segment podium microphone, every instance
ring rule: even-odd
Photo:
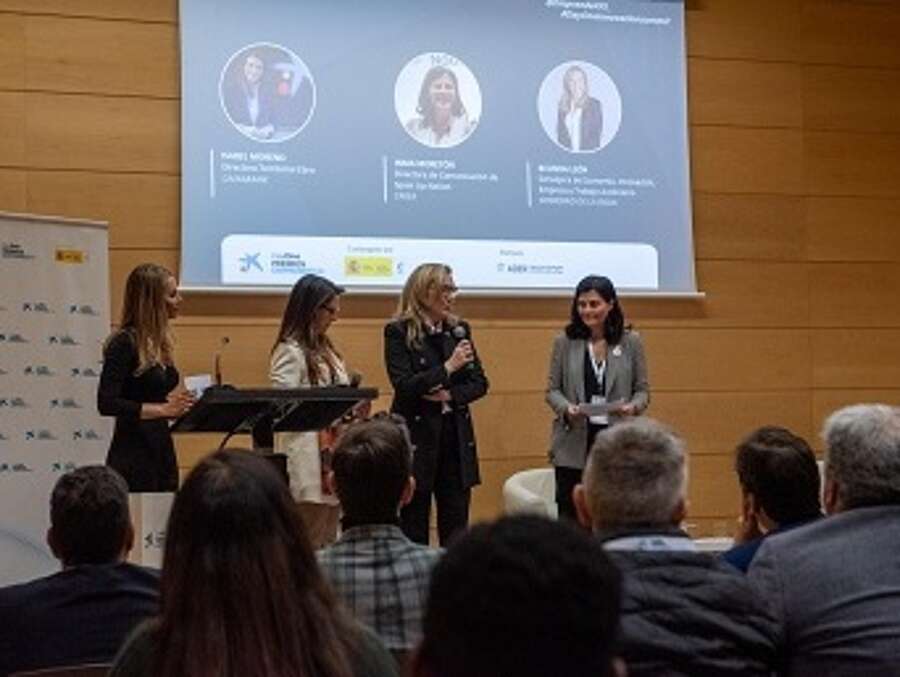
[[[219,345],[214,355],[214,381],[217,386],[222,386],[223,382],[221,364],[222,352],[226,346],[230,343],[230,338],[224,335],[220,340]]]

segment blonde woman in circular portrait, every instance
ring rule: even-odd
[[[557,142],[563,147],[576,152],[594,150],[600,147],[603,124],[603,113],[600,101],[590,96],[587,74],[582,67],[575,65],[566,70],[563,77],[561,95],[559,101],[557,123]]]

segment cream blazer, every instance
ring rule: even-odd
[[[276,452],[285,454],[287,458],[287,467],[291,492],[296,501],[311,502],[332,505],[338,505],[338,499],[334,495],[323,494],[321,480],[321,461],[319,451],[318,434],[314,431],[300,433],[277,433],[274,438],[274,448]],[[295,341],[290,340],[277,345],[271,356],[269,377],[274,388],[296,388],[311,387],[304,349]],[[349,385],[349,378],[345,366],[341,360],[335,357],[334,361],[337,367],[330,381],[330,385]],[[328,372],[328,364],[322,361],[322,370]]]

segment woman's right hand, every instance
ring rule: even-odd
[[[444,365],[448,374],[452,374],[473,361],[474,355],[471,342],[465,339],[456,344],[453,352]]]

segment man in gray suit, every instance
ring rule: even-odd
[[[900,675],[900,409],[884,405],[856,405],[834,412],[825,423],[826,459],[824,502],[829,517],[804,527],[766,539],[751,565],[749,575],[779,621],[786,675]]]

